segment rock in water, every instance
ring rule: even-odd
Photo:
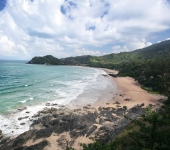
[[[3,136],[2,135],[2,130],[0,130],[0,140]]]

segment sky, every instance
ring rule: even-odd
[[[0,59],[28,60],[35,56],[53,55],[58,58],[63,58],[72,56],[89,55],[94,55],[98,56],[113,53],[118,53],[126,51],[131,51],[149,46],[158,42],[170,39],[170,0],[0,0]]]

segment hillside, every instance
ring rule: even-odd
[[[51,55],[46,55],[48,56],[40,57],[35,57],[31,59],[28,63],[29,64],[39,64],[54,65],[61,65],[62,64],[60,60],[56,58]]]
[[[49,55],[42,57],[35,57],[30,61],[27,63],[32,64],[41,64],[60,65],[85,65],[99,67],[114,68],[118,66],[116,65],[133,61],[140,62],[156,59],[163,58],[168,58],[170,55],[170,40],[167,40],[150,46],[145,48],[136,50],[131,52],[123,52],[116,54],[110,54],[102,56],[92,56],[88,55],[82,56],[70,57],[59,59],[56,58],[50,55]]]
[[[91,55],[84,56],[70,57],[62,59],[61,60],[65,63],[63,64],[76,65],[80,65],[85,64],[91,66],[96,66],[103,67],[103,65],[107,65],[110,69],[111,65],[116,65],[122,63],[133,61],[139,61],[139,62],[148,60],[152,60],[159,57],[163,57],[162,58],[170,56],[170,40],[167,40],[150,46],[145,48],[136,50],[131,52],[123,52],[116,54],[110,54],[102,56],[89,56]]]

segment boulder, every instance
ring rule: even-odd
[[[87,137],[89,137],[97,128],[97,126],[93,125],[89,130],[86,136]]]
[[[81,111],[81,109],[74,109],[74,113],[75,112]]]
[[[112,74],[110,73],[109,75],[115,78],[119,76],[116,74]]]
[[[130,101],[130,98],[126,98],[123,100],[127,101]]]
[[[25,125],[25,123],[23,122],[21,123],[19,124],[21,125]]]
[[[53,128],[47,128],[45,129],[41,129],[36,132],[36,135],[34,139],[35,140],[42,138],[46,138],[50,137],[53,131]]]
[[[17,109],[20,111],[22,111],[26,109],[26,107],[21,107]]]
[[[3,136],[2,135],[2,130],[0,130],[0,140]]]
[[[50,103],[46,103],[45,106],[50,106]]]

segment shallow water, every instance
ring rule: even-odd
[[[6,136],[19,134],[29,129],[29,124],[31,123],[29,120],[33,114],[44,108],[46,102],[55,103],[62,105],[65,105],[75,101],[76,103],[83,104],[95,103],[99,98],[104,97],[112,92],[116,89],[116,84],[112,82],[109,78],[104,77],[100,74],[105,74],[105,72],[101,70],[87,67],[65,66],[57,66],[35,65],[25,64],[25,61],[0,61],[0,123],[0,128]],[[21,107],[27,107],[25,111],[17,112],[17,108]],[[19,121],[17,117],[22,117],[24,116],[29,116],[29,118]],[[24,121],[27,124],[23,126],[19,124]],[[29,114],[25,113],[30,110]]]

